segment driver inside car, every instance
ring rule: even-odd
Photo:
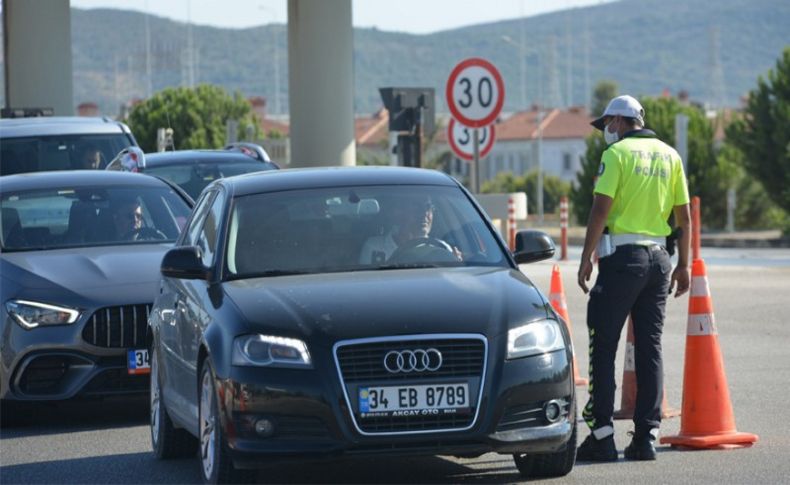
[[[134,240],[136,235],[138,234],[143,225],[143,216],[141,204],[137,198],[125,199],[116,201],[112,208],[112,216],[116,239],[125,241]]]
[[[430,236],[434,215],[435,208],[429,196],[425,197],[411,197],[397,200],[390,212],[391,225],[389,230],[386,234],[370,237],[365,243],[361,252],[359,262],[363,264],[380,264],[388,261],[398,249],[412,248],[416,249],[423,246],[444,249],[451,253],[459,261],[463,259],[460,251],[441,240]]]

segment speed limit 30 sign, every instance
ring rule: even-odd
[[[470,161],[474,159],[473,132],[474,128],[470,128],[462,124],[454,119],[450,119],[447,130],[447,135],[449,144],[453,152],[460,158],[464,160]],[[482,158],[486,157],[493,147],[495,140],[495,126],[493,123],[480,129],[479,138],[479,157]]]
[[[469,58],[459,63],[453,70],[448,79],[446,89],[447,104],[454,118],[466,126],[473,128],[481,128],[491,124],[495,121],[501,110],[504,103],[504,85],[501,75],[494,65],[484,59],[478,58]]]

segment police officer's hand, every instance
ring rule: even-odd
[[[589,291],[586,284],[590,279],[592,272],[593,267],[592,263],[589,258],[583,258],[580,264],[578,272],[578,283],[581,288],[585,294]]]
[[[677,282],[675,294],[676,298],[684,294],[689,290],[690,284],[690,271],[688,266],[677,266],[672,273],[669,292],[671,294]]]

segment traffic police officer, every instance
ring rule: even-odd
[[[615,461],[619,457],[614,441],[613,410],[615,389],[614,362],[618,343],[625,320],[630,313],[633,323],[637,390],[633,437],[624,454],[627,459],[655,460],[656,454],[653,442],[657,438],[663,394],[663,376],[661,338],[667,297],[676,285],[675,298],[688,291],[690,279],[689,270],[690,229],[689,196],[681,159],[675,150],[658,139],[655,133],[644,128],[644,109],[634,97],[625,95],[611,99],[602,116],[591,123],[602,132],[608,145],[602,156],[578,274],[578,283],[586,294],[593,267],[591,259],[596,248],[599,261],[599,272],[589,298],[587,320],[590,350],[590,398],[582,413],[592,432],[577,449],[577,461]],[[678,248],[678,262],[673,272],[665,238],[673,232],[667,221],[672,212],[681,231]]]

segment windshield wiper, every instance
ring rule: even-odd
[[[281,276],[298,275],[311,274],[307,271],[291,270],[273,269],[275,270],[270,270],[252,273],[247,273],[239,275],[234,275],[231,279],[246,279],[264,277],[272,277]]]
[[[435,268],[440,267],[438,264],[426,263],[398,263],[396,264],[388,264],[377,266],[371,269],[378,270],[384,270],[407,269]]]

